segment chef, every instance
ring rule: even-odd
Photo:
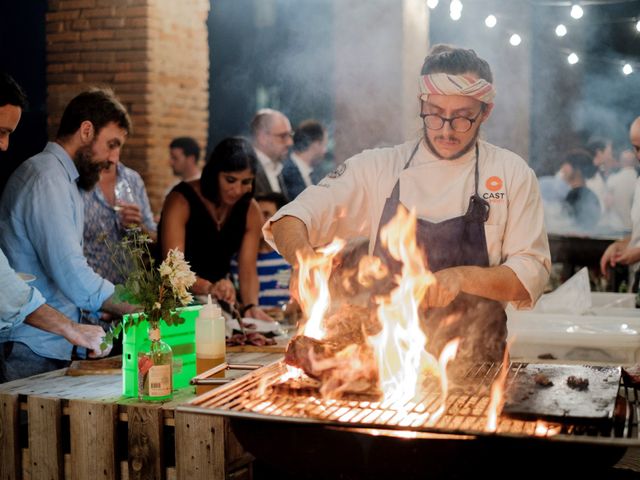
[[[450,338],[462,337],[457,359],[476,361],[501,361],[507,335],[504,305],[509,301],[518,309],[532,308],[547,283],[550,267],[550,252],[543,220],[542,203],[535,174],[520,156],[479,139],[480,128],[492,111],[495,94],[490,66],[473,51],[445,45],[436,45],[425,59],[419,82],[419,95],[423,125],[422,137],[394,147],[367,150],[345,161],[316,186],[309,187],[295,200],[278,211],[264,227],[265,236],[291,264],[296,265],[296,250],[307,255],[337,237],[345,239],[360,236],[369,237],[369,251],[387,258],[379,238],[379,231],[395,214],[399,206],[415,209],[418,217],[417,242],[437,280],[425,294],[423,322],[428,338],[427,348],[437,355]]]

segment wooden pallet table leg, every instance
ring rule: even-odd
[[[14,394],[4,393],[0,393],[0,480],[7,480],[22,479],[21,453],[19,439],[19,403],[18,396]]]
[[[128,420],[128,476],[130,480],[155,479],[165,478],[164,466],[163,429],[163,411],[161,406],[151,406],[145,407],[127,406]]]
[[[176,444],[176,464],[178,480],[199,480],[203,479],[218,480],[225,480],[225,453],[224,448],[225,444],[224,437],[225,426],[223,417],[197,414],[176,411],[175,416]]]
[[[69,400],[69,407],[71,442],[71,480],[100,479],[115,479],[119,474],[119,466],[116,461],[115,439],[116,435],[117,405],[110,403],[97,403],[78,400]]]
[[[64,480],[64,460],[61,441],[62,436],[61,427],[62,408],[60,399],[33,396],[29,396],[27,401],[28,415],[28,427],[31,479]]]

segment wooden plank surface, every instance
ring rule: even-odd
[[[31,479],[63,480],[64,476],[64,462],[61,438],[62,438],[61,426],[62,408],[60,399],[34,396],[30,396],[27,401],[28,411],[28,427]]]
[[[97,403],[77,400],[69,401],[71,446],[71,476],[72,480],[101,479],[115,479],[119,468],[116,462],[115,442],[117,414],[117,405],[106,403]]]
[[[225,442],[224,433],[225,425],[222,417],[181,412],[176,412],[176,467],[178,480],[192,480],[199,479],[224,480],[226,471],[225,464]]]
[[[17,394],[5,393],[0,392],[0,479],[5,480],[22,479],[21,453],[19,439],[19,403]]]
[[[127,409],[128,417],[128,453],[129,457],[128,478],[138,480],[153,478],[158,479],[163,477],[165,454],[163,440],[163,412],[161,406],[151,405],[144,407],[129,405]]]

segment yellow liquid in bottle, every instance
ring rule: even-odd
[[[196,366],[197,374],[203,373],[208,370],[225,362],[225,355],[217,357],[196,357]],[[196,385],[196,394],[199,395],[219,386],[220,385]],[[225,378],[225,372],[224,370],[212,376],[208,378]]]

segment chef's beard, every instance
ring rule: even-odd
[[[93,142],[89,145],[79,148],[74,157],[74,162],[79,173],[79,177],[77,183],[80,188],[86,191],[89,191],[93,189],[99,180],[101,171],[109,167],[110,163],[109,161],[101,162],[97,163],[93,161],[93,151],[92,151],[94,143]]]
[[[472,139],[457,153],[451,156],[445,157],[441,156],[438,152],[434,145],[430,140],[427,134],[426,126],[423,126],[423,135],[426,144],[430,151],[438,158],[442,160],[453,160],[457,159],[461,157],[471,150],[475,145],[477,141],[479,134],[479,127],[476,131]],[[444,139],[450,141],[458,141],[455,137],[448,137],[438,134],[433,140]]]

